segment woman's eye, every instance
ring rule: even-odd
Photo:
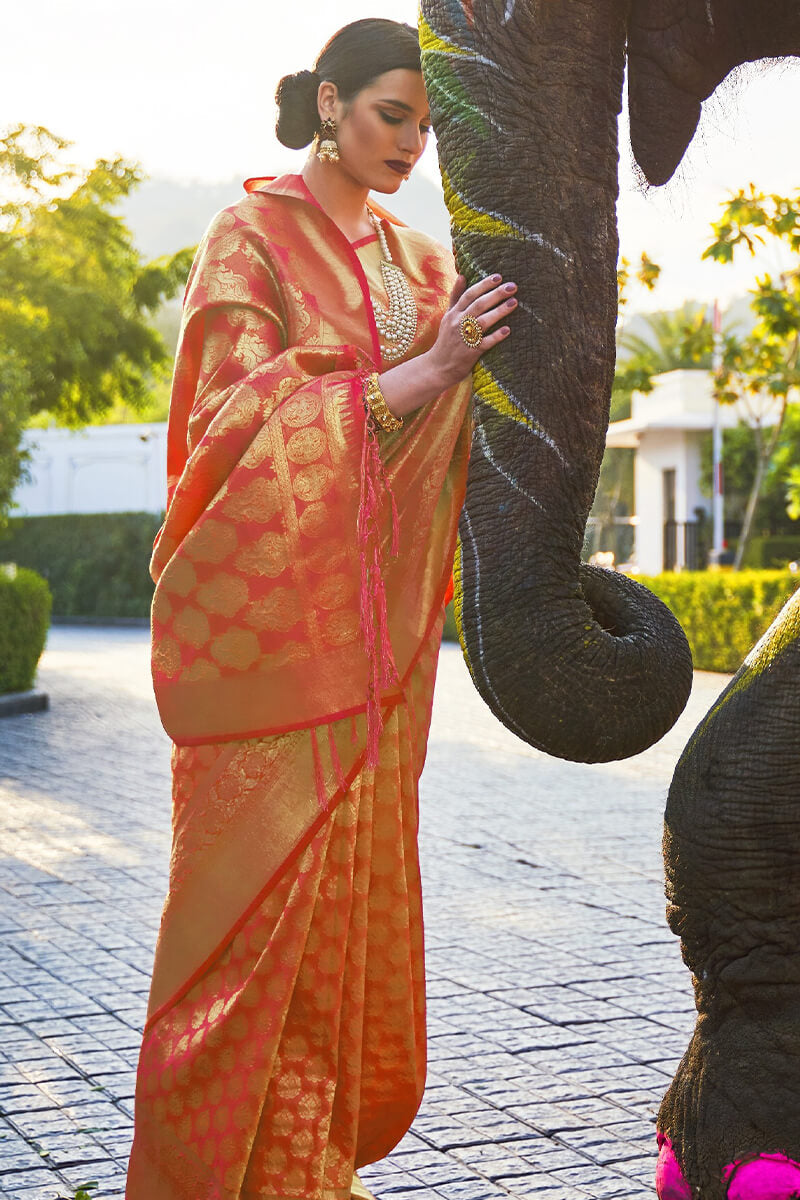
[[[402,118],[393,116],[379,109],[382,119],[388,124],[397,126],[402,123]]]
[[[432,129],[432,125],[420,125],[420,131],[425,137],[430,133]]]

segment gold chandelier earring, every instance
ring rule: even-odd
[[[336,139],[336,123],[331,117],[322,120],[318,136],[319,142],[317,153],[317,157],[320,162],[338,163],[340,159],[338,145]]]

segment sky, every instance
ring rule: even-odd
[[[305,153],[285,150],[274,139],[274,92],[281,75],[310,66],[327,38],[348,20],[377,15],[415,23],[417,0],[191,0],[31,0],[5,7],[3,18],[4,63],[0,78],[0,125],[41,124],[74,142],[73,161],[84,164],[119,153],[140,163],[150,176],[213,182],[300,169]],[[662,278],[653,294],[631,290],[631,311],[673,307],[690,298],[725,304],[751,287],[756,268],[774,269],[778,262],[743,260],[732,267],[699,261],[725,194],[753,182],[766,191],[789,192],[800,186],[800,155],[792,129],[800,104],[800,60],[747,72],[747,79],[727,84],[706,107],[698,136],[676,178],[665,188],[642,193],[636,182],[622,120],[619,217],[622,253],[636,262],[643,251],[662,266]],[[438,180],[434,146],[430,146],[417,169]]]

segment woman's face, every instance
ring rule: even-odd
[[[363,89],[347,105],[336,99],[334,106],[334,118],[337,124],[336,136],[340,157],[339,167],[360,186],[383,193],[394,193],[413,168],[423,151],[430,128],[430,111],[421,72],[401,68],[385,72]]]

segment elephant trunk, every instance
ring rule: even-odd
[[[634,755],[661,737],[683,709],[691,686],[691,657],[684,636],[669,612],[646,590],[620,575],[580,566],[581,551],[604,448],[613,373],[617,302],[617,119],[621,104],[627,3],[612,0],[423,0],[420,30],[423,62],[459,269],[472,282],[495,271],[518,284],[519,307],[511,320],[512,336],[481,359],[476,369],[472,455],[456,565],[456,614],[465,657],[479,692],[502,722],[526,741],[554,755],[580,761],[602,761]]]

